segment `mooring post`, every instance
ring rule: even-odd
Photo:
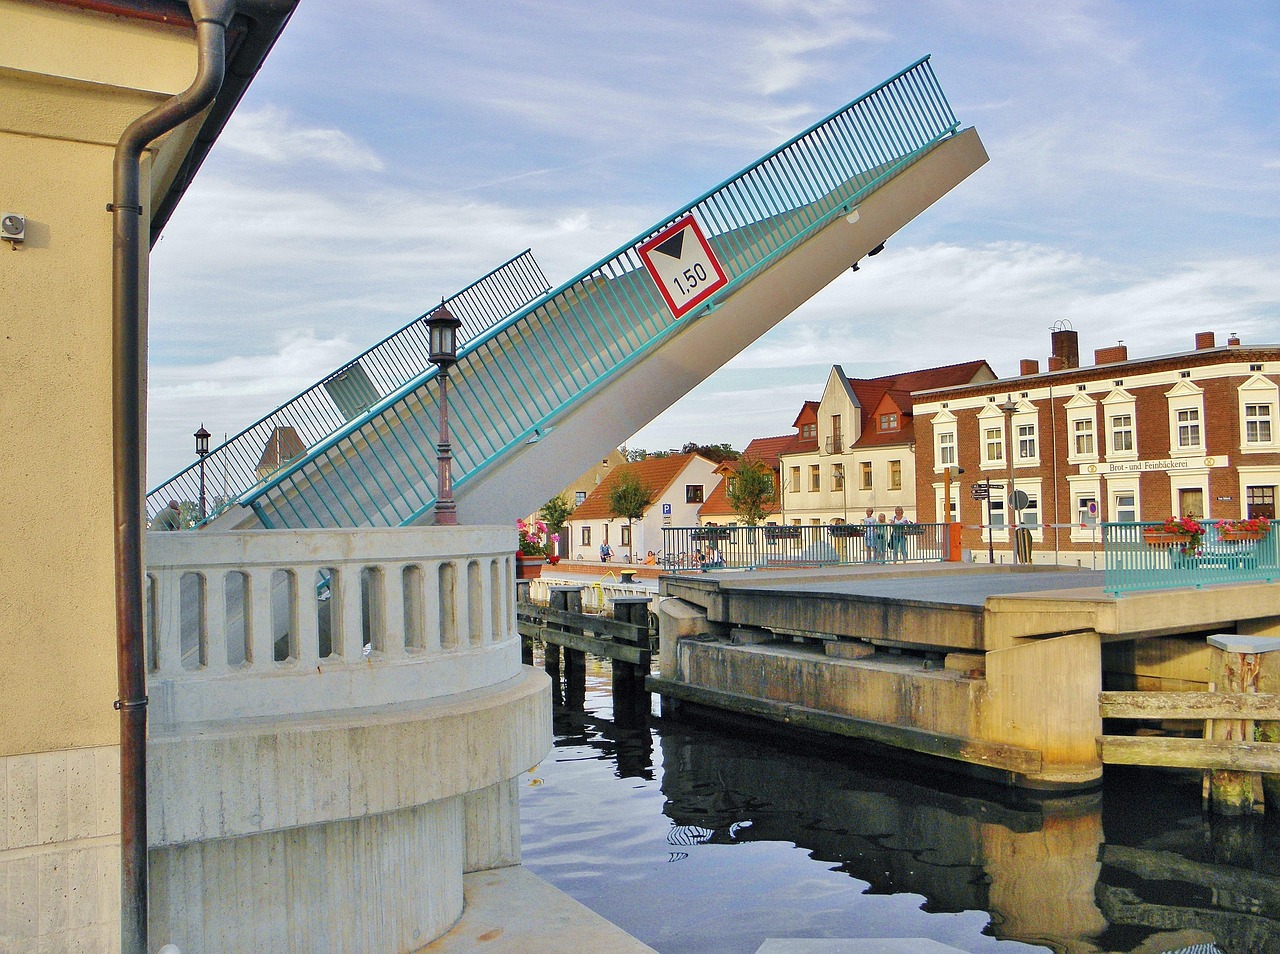
[[[1211,647],[1210,678],[1223,691],[1231,693],[1257,693],[1264,655],[1280,650],[1280,637],[1225,634],[1208,636],[1208,642]],[[1262,812],[1265,806],[1264,783],[1260,773],[1226,770],[1213,770],[1210,779],[1210,807],[1212,812],[1223,815],[1239,815],[1254,811]],[[1217,739],[1255,742],[1255,722],[1251,719],[1215,719],[1212,736]]]
[[[645,679],[648,674],[644,667],[615,659],[612,666],[613,674],[613,691],[615,699],[615,711],[648,709],[648,696],[645,690]],[[612,600],[614,620],[641,627],[628,636],[618,637],[619,641],[627,643],[647,652],[649,648],[648,625],[648,616],[651,597],[647,595],[637,596],[616,597]]]
[[[533,636],[521,634],[521,653],[522,663],[526,665],[534,665],[534,655]],[[526,580],[516,580],[516,601],[518,614],[520,604],[525,604],[531,602],[530,583]]]
[[[563,652],[564,660],[565,704],[570,707],[580,706],[585,698],[585,652],[565,646]],[[577,585],[555,584],[549,586],[549,606],[555,610],[578,615],[582,615],[582,587]],[[581,636],[583,632],[582,627],[564,623],[553,623],[548,627]],[[545,640],[548,659],[554,646],[550,643]],[[558,676],[560,646],[555,646]]]

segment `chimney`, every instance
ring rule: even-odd
[[[1230,347],[1239,347],[1241,343],[1240,339],[1237,335],[1233,334],[1228,338],[1227,345]]]
[[[1095,350],[1095,364],[1098,365],[1120,363],[1128,360],[1127,346],[1123,344],[1116,344],[1118,345]]]
[[[1051,347],[1052,357],[1062,359],[1062,369],[1074,369],[1079,367],[1079,354],[1078,333],[1070,329],[1052,330],[1051,337]]]
[[[1065,370],[1067,366],[1065,359],[1056,355],[1051,355],[1048,359],[1048,371],[1053,372]]]
[[[1019,376],[1035,375],[1039,373],[1039,362],[1035,359],[1020,359]]]
[[[1195,350],[1201,350],[1211,349],[1215,347],[1215,335],[1213,331],[1207,332],[1200,332],[1195,335]]]

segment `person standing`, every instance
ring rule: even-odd
[[[907,532],[906,525],[912,522],[905,517],[903,507],[897,505],[891,522],[889,547],[893,563],[906,562],[907,538]]]
[[[151,529],[156,530],[179,530],[184,527],[179,504],[176,500],[170,500],[166,508],[160,512],[152,522]]]
[[[865,516],[861,522],[863,526],[863,542],[865,550],[865,562],[872,562],[874,558],[873,544],[875,539],[876,525],[873,508],[868,507],[865,512]]]

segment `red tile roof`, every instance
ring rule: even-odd
[[[652,492],[655,500],[661,496],[690,461],[700,455],[687,453],[658,458],[647,458],[643,461],[628,463],[613,470],[586,498],[574,511],[568,520],[572,521],[608,518],[614,516],[609,506],[609,493],[622,474],[635,474]]]
[[[994,379],[994,373],[984,359],[940,367],[919,370],[869,379],[849,378],[849,384],[861,406],[861,435],[855,446],[862,447],[907,444],[914,441],[911,392],[966,384],[974,381]],[[886,396],[899,411],[899,430],[884,432],[878,430],[878,414]]]
[[[779,465],[779,455],[792,451],[793,447],[801,441],[795,433],[787,435],[753,439],[746,447],[742,454],[744,458],[760,461],[776,471]]]

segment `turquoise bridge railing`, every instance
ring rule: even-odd
[[[210,518],[312,446],[330,436],[429,368],[427,331],[423,315],[376,344],[311,387],[211,451],[205,459],[206,495],[211,501]],[[460,341],[475,337],[544,294],[551,288],[528,248],[446,300],[449,310],[464,323],[459,330]],[[200,494],[200,465],[194,464],[150,492],[147,499],[148,518],[154,518],[171,499],[196,504]]]
[[[663,527],[663,551],[657,557],[660,567],[673,572],[799,566],[942,562],[946,554],[946,532],[944,524],[916,523],[867,525],[856,524],[701,527]]]
[[[753,277],[956,132],[959,126],[926,57],[820,122],[675,213],[595,265],[464,345],[450,374],[450,424],[454,453],[453,482],[458,490],[510,450],[537,438],[569,407],[642,359],[686,322],[708,312]],[[438,408],[438,372],[430,368],[240,498],[267,527],[376,526],[414,523],[428,514],[434,502]],[[688,215],[700,225],[725,274],[714,294],[679,312],[666,302],[645,267],[641,245]]]
[[[1114,595],[1135,591],[1257,581],[1273,581],[1280,578],[1280,541],[1274,528],[1254,538],[1242,539],[1229,531],[1223,532],[1212,522],[1200,520],[1205,532],[1197,538],[1159,536],[1160,523],[1102,523],[1102,536],[1104,551],[1104,590]]]

